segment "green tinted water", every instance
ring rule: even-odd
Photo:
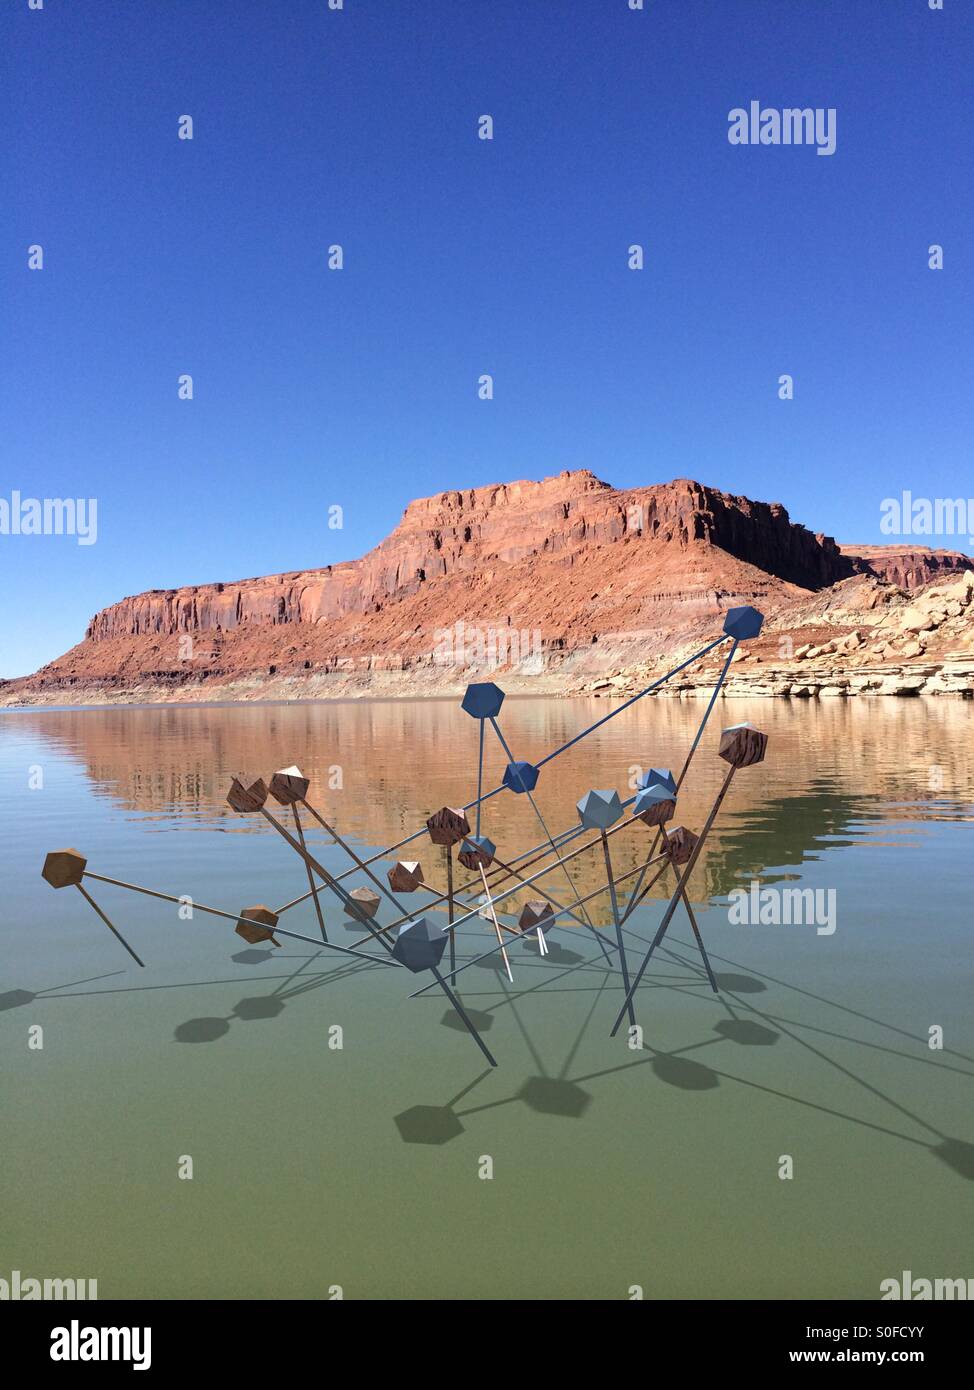
[[[313,779],[311,800],[362,853],[400,839],[440,805],[473,798],[477,728],[451,702],[16,713],[0,719],[2,978],[0,985],[4,1179],[0,1210],[0,1275],[95,1277],[104,1297],[325,1297],[338,1285],[346,1298],[626,1298],[637,1284],[647,1297],[877,1297],[884,1277],[971,1277],[974,1033],[970,1017],[971,705],[956,701],[723,702],[694,762],[676,819],[698,830],[725,769],[714,753],[719,724],[750,718],[771,734],[766,762],[737,775],[691,892],[722,990],[713,996],[681,913],[637,996],[642,1050],[607,1036],[623,995],[587,932],[559,932],[546,961],[521,941],[511,947],[512,985],[493,958],[459,975],[462,997],[501,1064],[491,1072],[439,993],[407,999],[422,980],[284,938],[281,949],[247,946],[226,922],[95,884],[96,896],[148,965],[140,971],[72,888],[55,894],[38,874],[46,850],[73,844],[97,871],[235,911],[251,903],[279,906],[306,890],[303,867],[269,826],[236,816],[223,801],[231,774],[298,763]],[[536,798],[552,830],[573,823],[575,800],[590,786],[627,788],[639,768],[680,763],[703,706],[661,699],[636,706],[544,769]],[[834,930],[729,922],[727,893],[756,879],[764,886],[834,890]],[[507,701],[501,724],[516,757],[537,758],[610,708],[604,701]],[[506,858],[542,838],[525,799],[502,794],[485,806],[483,828]],[[611,841],[618,874],[645,858],[649,831],[633,825]],[[653,932],[665,901],[663,881],[632,919],[631,952]],[[312,850],[335,872],[349,862],[320,830],[308,830]],[[490,925],[475,919],[460,935],[463,959],[490,944]],[[592,854],[575,862],[578,891],[596,886],[601,863]],[[412,852],[438,885],[443,862],[425,837]],[[333,941],[357,941],[329,899],[325,915]],[[314,936],[315,914],[306,903],[283,922]],[[504,759],[489,745],[490,786]],[[608,900],[592,906],[596,922],[609,922]],[[927,1046],[933,1027],[943,1028],[943,1051]],[[27,1046],[34,1026],[43,1027],[43,1049]],[[187,1154],[195,1176],[177,1176]],[[560,874],[547,889],[568,894]]]

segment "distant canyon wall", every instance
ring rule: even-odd
[[[244,625],[321,624],[355,614],[367,615],[414,593],[432,579],[454,573],[473,572],[490,563],[509,565],[533,555],[550,556],[571,547],[611,543],[632,535],[685,547],[698,540],[789,582],[814,590],[850,576],[858,566],[830,539],[791,522],[784,506],[729,495],[685,479],[651,488],[615,490],[584,470],[534,482],[518,482],[438,495],[410,503],[395,531],[361,559],[319,569],[141,593],[112,605],[94,616],[84,637],[94,643],[120,637],[220,630],[228,633]]]

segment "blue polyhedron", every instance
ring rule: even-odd
[[[439,966],[447,943],[447,934],[429,923],[425,917],[408,920],[399,928],[391,954],[393,958],[414,974]]]
[[[616,822],[622,815],[623,809],[618,793],[613,790],[601,790],[593,789],[586,793],[577,804],[580,820],[583,826],[590,829],[606,829]]]
[[[461,703],[461,708],[472,717],[479,719],[495,718],[499,714],[504,698],[504,692],[495,683],[485,682],[469,684]]]
[[[489,867],[493,861],[497,846],[487,836],[474,834],[468,836],[462,841],[458,855],[458,863],[471,870]]]
[[[537,783],[539,775],[539,769],[528,762],[517,760],[508,764],[503,777],[503,784],[516,793],[524,793],[533,791]]]
[[[640,789],[637,793],[633,808],[633,815],[641,816],[662,803],[675,801],[675,795],[668,786],[657,783]]]
[[[676,780],[670,770],[661,768],[651,768],[646,772],[640,775],[637,781],[637,788],[646,788],[657,784],[669,790],[675,798],[678,789]]]
[[[723,629],[724,633],[739,641],[755,638],[759,635],[764,621],[764,615],[750,605],[730,608],[726,614]]]

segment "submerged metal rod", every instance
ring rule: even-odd
[[[449,937],[450,975],[451,983],[455,985],[456,967],[456,953],[454,921],[454,896],[452,848],[448,844],[443,846],[446,864],[447,888],[448,920],[450,924]]]
[[[707,952],[685,887],[681,886],[680,892],[699,951],[713,992],[720,993],[712,970]],[[664,828],[661,824],[660,828],[665,846],[670,844]],[[679,879],[678,870],[674,864],[674,872]]]
[[[495,946],[486,952],[467,961],[462,965],[458,967],[458,974],[492,955],[499,947]],[[630,878],[656,860],[651,860],[644,864],[633,868],[616,877],[614,881],[616,885]],[[568,914],[569,909],[559,909],[546,924],[544,929],[548,931],[558,918]],[[585,896],[583,901],[588,902],[599,896],[606,891],[606,886],[600,886]],[[428,985],[411,994],[409,998],[418,998],[432,986]],[[525,884],[530,885],[530,878]],[[510,892],[517,892],[516,888]]]
[[[574,895],[573,907],[577,906],[581,907],[589,929],[598,942],[607,962],[611,967],[611,961],[604,942],[594,926],[579,897],[578,891],[540,810],[524,780],[521,770],[517,769],[515,774],[520,785],[521,791],[526,794],[534,812],[548,840],[550,847],[563,871],[570,890]],[[490,717],[490,722],[508,759],[509,767],[517,768],[517,764],[495,717]]]
[[[310,866],[305,860],[305,868],[310,890],[312,895],[321,934],[323,941],[328,942],[324,919],[319,898],[319,892]],[[306,850],[306,842],[299,816],[297,802],[293,802],[292,809],[296,832],[301,844],[302,849]]]
[[[739,644],[739,639],[734,638],[726,660],[716,683],[677,780],[676,788],[679,792],[693,759],[696,750],[700,742]],[[640,890],[642,882],[641,877],[633,887],[628,904],[624,910],[622,920],[626,920],[641,899]],[[661,835],[657,833],[652,848],[655,853]]]
[[[116,928],[104,912],[82,885],[79,883],[75,885],[81,894],[140,967],[144,967],[144,963],[134,950]]]
[[[458,999],[436,967],[432,967],[432,973],[449,1000],[492,1068],[496,1067],[497,1063]]]
[[[384,965],[397,963],[369,955],[352,948],[346,948],[330,942],[320,942],[311,937],[276,925],[273,930],[276,934],[299,940],[306,941],[317,946],[325,945],[327,949],[351,955],[358,959]],[[84,877],[116,886],[161,900],[181,905],[184,900],[178,897],[85,870]],[[193,911],[197,910],[235,922],[241,921],[268,931],[267,923],[248,918],[242,914],[234,914],[191,900]]]
[[[480,869],[485,895],[492,919],[495,932],[509,980],[513,984],[513,975],[500,927],[490,894],[482,864]]]
[[[622,932],[622,923],[620,915],[608,840],[604,828],[601,835],[610,898],[624,987],[627,997],[629,992],[629,977],[628,964]],[[630,1023],[635,1024],[634,1007],[630,1001],[629,1009]]]
[[[699,855],[735,773],[736,767],[731,765],[683,873],[678,877],[678,882],[653,941],[648,949],[609,1036],[615,1036],[629,1003],[633,997],[653,953],[663,938],[681,898],[681,894],[692,872]]]

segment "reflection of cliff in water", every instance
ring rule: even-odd
[[[878,804],[833,786],[827,790],[819,785],[789,797],[777,797],[749,810],[741,825],[741,815],[729,816],[711,847],[706,866],[708,895],[724,895],[758,876],[769,882],[775,875],[766,873],[769,868],[794,869],[809,860],[819,859],[824,852],[848,846],[863,832],[856,827],[886,819]]]
[[[231,777],[242,771],[264,775],[296,761],[312,779],[311,802],[352,841],[376,848],[414,832],[439,805],[470,801],[476,793],[476,725],[450,701],[120,709],[11,714],[0,720],[0,740],[16,740],[19,730],[48,744],[52,758],[83,769],[93,794],[109,799],[121,812],[153,818],[162,830],[216,827],[237,833],[274,834],[264,821],[235,815],[224,801]],[[770,733],[767,761],[737,774],[694,880],[694,897],[722,894],[767,869],[786,873],[884,822],[965,816],[971,781],[971,707],[958,701],[732,701],[718,704],[679,800],[677,821],[699,831],[727,766],[714,755],[720,726],[749,718]],[[553,833],[577,823],[576,800],[590,787],[614,787],[628,797],[636,771],[651,764],[679,769],[704,708],[698,700],[646,699],[544,767],[535,798]],[[508,700],[501,717],[514,756],[537,759],[613,708],[607,700],[544,700]],[[527,799],[504,792],[484,805],[484,827],[505,860],[545,839]],[[653,833],[637,823],[611,839],[614,869],[621,874],[646,858]],[[573,863],[572,878],[581,893],[605,880],[600,853],[594,851]],[[421,858],[433,883],[443,875],[442,856],[423,836],[411,852]],[[505,759],[495,739],[488,738],[484,787],[499,784]],[[568,891],[563,872],[557,869],[547,884],[559,897]],[[668,896],[669,874],[653,893]]]

